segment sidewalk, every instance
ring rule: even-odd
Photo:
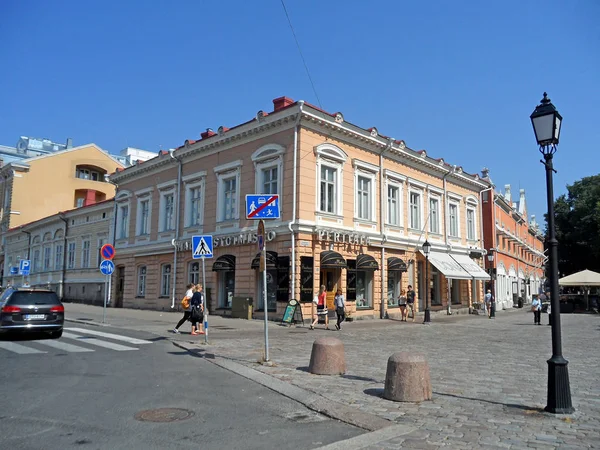
[[[473,315],[433,316],[431,326],[423,326],[417,317],[417,323],[375,319],[345,323],[341,332],[320,330],[309,331],[307,327],[283,327],[274,322],[269,323],[270,358],[275,364],[271,367],[256,363],[263,357],[263,322],[232,319],[210,316],[210,346],[199,344],[196,337],[168,334],[181,315],[176,313],[117,309],[107,309],[107,320],[112,326],[144,330],[165,335],[204,355],[227,363],[231,370],[245,370],[268,375],[270,380],[307,391],[333,405],[339,404],[367,417],[378,417],[391,425],[397,424],[410,431],[382,441],[375,446],[347,447],[380,449],[405,448],[552,448],[569,449],[600,448],[600,353],[596,350],[600,334],[600,321],[597,315],[562,315],[563,353],[568,360],[573,402],[576,412],[568,417],[543,413],[546,398],[547,360],[551,355],[550,326],[533,326],[531,314],[525,310],[498,312],[495,320]],[[429,361],[434,394],[432,401],[419,404],[393,403],[382,398],[387,358],[396,351],[423,352]],[[311,375],[307,370],[313,341],[323,335],[332,335],[344,341],[348,374],[337,377]],[[102,318],[102,308],[66,304],[67,317],[95,322]]]

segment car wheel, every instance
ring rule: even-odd
[[[63,332],[62,328],[61,330],[52,332],[50,333],[50,337],[54,339],[57,339],[61,337],[63,333]]]

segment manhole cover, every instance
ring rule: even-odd
[[[177,408],[160,408],[158,409],[144,410],[135,414],[135,419],[139,421],[158,422],[164,423],[185,420],[194,416],[194,412],[189,410]]]

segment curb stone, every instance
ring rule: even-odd
[[[312,410],[329,417],[368,431],[375,431],[388,428],[396,424],[392,422],[372,414],[366,413],[347,406],[324,398],[319,395],[282,381],[269,375],[246,366],[215,355],[204,358],[214,364],[264,386],[282,395],[298,402]],[[197,350],[201,349],[200,345],[173,341],[173,345],[198,356]],[[414,428],[402,425],[403,434],[414,430]]]
[[[106,323],[102,323],[98,322],[90,321],[75,319],[65,318],[64,321],[67,322],[77,323],[80,324],[91,325],[99,327],[111,327],[111,325]]]

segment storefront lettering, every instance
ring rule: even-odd
[[[250,244],[256,244],[258,239],[256,232],[251,232],[247,233],[242,233],[238,235],[222,236],[213,238],[213,247],[225,247]],[[178,251],[192,251],[191,239],[181,239],[179,240],[172,240],[172,245],[177,248]],[[276,237],[276,232],[272,230],[266,231],[266,241],[269,242],[273,241]]]
[[[318,236],[319,240],[337,243],[347,244],[366,245],[370,245],[370,237],[364,234],[356,233],[339,232],[330,230],[318,229],[317,228],[316,233]]]

